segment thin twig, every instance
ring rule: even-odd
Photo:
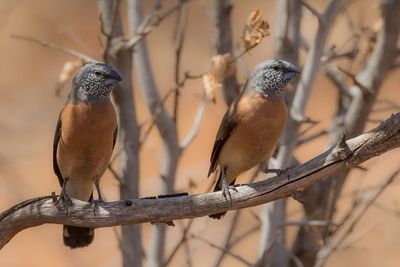
[[[239,221],[240,216],[241,214],[241,210],[239,210],[235,212],[234,216],[231,221],[225,236],[223,247],[227,250],[231,249],[231,248],[235,243],[231,241],[234,231]],[[225,251],[220,251],[220,253],[217,258],[215,262],[214,267],[216,267],[220,266],[226,254]],[[250,178],[249,183],[251,183],[255,180],[261,170],[258,167],[253,173]]]
[[[348,249],[354,246],[354,244],[358,242],[362,239],[374,229],[379,225],[383,223],[383,222],[387,220],[387,218],[380,218],[378,221],[374,222],[370,225],[364,229],[353,235],[353,238],[342,245],[337,249],[339,251]]]
[[[299,221],[287,221],[280,223],[278,223],[278,226],[282,227],[291,226],[330,226],[337,227],[338,225],[326,221],[320,220],[303,220]]]
[[[329,132],[325,129],[321,130],[320,131],[310,135],[298,140],[297,147],[298,147],[306,143],[308,143],[316,139],[324,136],[328,134]]]
[[[175,90],[174,89],[167,92],[159,104],[155,111],[152,115],[150,124],[147,128],[143,133],[141,138],[140,139],[139,144],[140,146],[144,144],[149,136],[152,130],[156,125],[157,123],[157,121],[162,112],[162,108],[165,103],[169,97],[173,94]]]
[[[284,251],[286,252],[289,257],[290,258],[291,258],[293,262],[294,262],[297,267],[304,267],[303,263],[302,262],[299,257],[295,254],[289,249],[288,249],[280,242],[275,243]]]
[[[188,133],[181,143],[180,145],[181,149],[187,148],[194,139],[198,133],[200,129],[201,124],[204,114],[205,108],[207,103],[207,99],[205,95],[203,95],[201,99],[193,121],[192,126]]]
[[[230,244],[230,248],[232,248],[236,245],[242,244],[241,243],[241,241],[249,237],[254,233],[258,232],[260,229],[260,224],[257,225],[249,229],[231,240]]]
[[[352,220],[347,223],[345,229],[341,233],[337,241],[327,244],[320,249],[315,266],[319,267],[323,266],[331,254],[335,252],[343,243],[348,237],[365,214],[374,203],[377,199],[384,191],[394,180],[400,172],[400,168],[398,168],[383,182],[379,188],[365,196],[362,207],[355,211],[353,210],[352,216]]]
[[[176,27],[177,39],[177,43],[175,51],[175,67],[174,71],[175,85],[176,86],[175,91],[173,106],[173,114],[172,116],[177,126],[177,119],[179,106],[180,90],[181,86],[180,85],[180,68],[181,64],[182,50],[185,38],[186,30],[187,30],[188,12],[185,8],[184,10],[182,0],[179,2],[181,3],[180,12],[178,12],[178,22]]]
[[[319,12],[310,4],[305,0],[301,0],[301,4],[315,16],[318,20],[319,21],[321,20],[321,16],[320,12]]]
[[[239,261],[248,266],[253,266],[252,263],[240,256],[226,249],[215,244],[204,238],[203,237],[192,234],[192,237],[201,241],[213,248],[215,248],[221,251],[223,251],[228,255]]]
[[[189,3],[192,0],[182,0],[176,5],[172,7],[164,13],[160,15],[158,13],[158,9],[162,6],[155,6],[157,10],[155,10],[148,16],[144,18],[141,25],[137,27],[138,30],[134,36],[127,40],[121,39],[115,42],[111,50],[112,54],[116,54],[122,49],[131,49],[150,33],[164,20],[174,13],[182,8],[182,5]]]
[[[106,25],[109,26],[109,32],[107,32],[105,23],[104,22],[102,15],[102,13],[99,14],[100,24],[100,30],[102,34],[105,38],[103,45],[104,46],[102,55],[105,60],[109,54],[113,57],[113,54],[109,53],[112,43],[114,36],[114,31],[116,23],[118,19],[119,8],[120,4],[120,0],[116,0],[118,1],[114,1],[114,9],[112,13],[111,25]]]
[[[188,223],[184,228],[182,232],[182,236],[180,240],[177,244],[173,249],[169,256],[168,256],[166,261],[163,264],[165,267],[169,265],[181,246],[184,244],[189,237],[188,234],[191,227],[194,221],[191,218]]]
[[[48,48],[50,48],[57,51],[71,56],[76,57],[84,61],[85,62],[98,62],[98,60],[87,55],[66,47],[56,44],[42,40],[27,36],[14,34],[9,35],[11,38],[25,41],[34,43],[42,46]]]

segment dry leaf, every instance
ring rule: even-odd
[[[249,31],[247,31],[244,33],[243,40],[243,44],[246,51],[251,48],[252,42],[251,35]]]
[[[257,29],[260,32],[265,36],[269,36],[270,34],[270,32],[268,31],[270,27],[268,22],[266,20],[262,20],[259,25]]]
[[[247,21],[247,25],[251,28],[253,28],[259,21],[260,23],[261,17],[262,19],[262,14],[261,10],[257,8],[257,9],[250,13],[250,14]]]
[[[213,56],[211,60],[211,66],[209,72],[203,76],[203,83],[205,90],[206,95],[208,100],[215,103],[215,97],[216,93],[215,92],[219,90],[223,87],[222,83],[225,78],[233,73],[235,69],[235,64],[231,64],[231,57],[230,53],[225,53],[227,54]]]
[[[222,84],[217,81],[213,75],[209,74],[205,74],[204,76],[203,74],[203,84],[205,89],[205,93],[208,100],[214,103],[215,103],[215,93],[216,91],[221,89],[222,88]]]
[[[221,55],[217,55],[213,57],[212,57],[211,61],[212,61],[211,67],[209,73],[214,76],[217,81],[222,81],[228,76],[234,72],[235,66],[234,64],[230,64],[231,57],[230,53],[228,53]]]
[[[254,46],[260,43],[265,36],[269,36],[270,35],[269,28],[270,28],[269,24],[266,20],[262,18],[262,12],[259,10],[261,9],[257,9],[251,13],[248,18],[244,33],[242,39],[245,50],[246,51],[253,47]]]
[[[259,44],[262,40],[264,36],[259,32],[255,32],[251,33],[251,38],[252,42],[256,43],[254,44]]]

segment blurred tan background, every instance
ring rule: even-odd
[[[68,88],[62,91],[61,96],[55,96],[55,84],[65,62],[74,58],[31,43],[9,38],[10,34],[21,34],[64,45],[100,59],[99,20],[96,1],[64,0],[0,0],[0,210],[26,199],[59,191],[59,185],[52,169],[52,142],[57,116],[66,99]],[[97,230],[94,243],[86,249],[70,250],[62,245],[61,225],[44,225],[21,232],[0,251],[0,266],[8,267],[31,266],[54,266],[61,267],[84,266],[121,266],[121,260],[115,231],[111,228]],[[373,206],[354,233],[369,229],[369,233],[347,250],[337,252],[329,260],[327,266],[400,266],[400,218]],[[198,136],[184,154],[179,166],[176,189],[187,191],[190,179],[198,185],[190,192],[202,194],[209,186],[212,179],[206,179],[211,149],[220,120],[226,109],[219,93],[216,105],[209,104]],[[183,69],[195,74],[207,71],[213,54],[212,43],[213,29],[211,17],[212,3],[205,0],[189,4],[189,24],[183,54]],[[175,16],[171,16],[148,36],[151,58],[158,84],[164,93],[174,86],[173,66],[174,58],[172,35]],[[344,196],[340,203],[339,215],[349,207],[349,192],[378,183],[400,164],[400,151],[396,150],[369,161],[365,166],[369,172],[354,170],[345,188]],[[315,83],[307,113],[312,119],[322,121],[313,131],[328,126],[335,109],[336,90],[323,78],[319,77]],[[158,135],[154,130],[141,152],[141,196],[156,195],[160,160]],[[233,0],[233,25],[235,41],[239,41],[240,35],[249,13],[259,7],[271,25],[273,34],[275,17],[275,0],[245,1]],[[182,138],[190,127],[203,88],[200,81],[189,81],[183,89],[179,131]],[[229,214],[222,221],[212,221],[207,218],[196,218],[193,232],[206,238],[217,244],[221,243],[225,233],[224,229],[231,218]],[[274,39],[272,35],[264,40],[262,44],[242,58],[250,70],[256,63],[273,57]],[[192,248],[194,266],[210,266],[218,251],[199,241],[193,241]],[[372,24],[378,16],[374,0],[356,2],[351,9],[354,15],[367,24]],[[378,98],[400,102],[400,72],[396,71],[388,77]],[[297,150],[296,154],[301,161],[305,161],[325,150],[327,138],[321,138]],[[252,235],[233,251],[250,260],[255,260],[258,243],[257,235]],[[395,181],[378,201],[384,205],[400,209],[399,183]],[[107,171],[101,185],[107,200],[118,200],[117,183]],[[349,34],[343,19],[339,19],[330,43],[341,43]],[[134,87],[140,123],[148,120],[148,114],[135,83]],[[167,256],[181,235],[180,222],[176,222],[177,226],[168,233]],[[315,29],[315,18],[307,14],[301,30],[310,39]],[[245,212],[240,224],[241,232],[256,224],[250,212]],[[290,200],[288,213],[290,218],[298,218],[301,214],[298,204]],[[170,266],[185,266],[183,249]],[[244,266],[227,256],[223,266]],[[146,223],[143,227],[144,246],[146,247],[150,225]],[[374,120],[384,119],[390,114],[385,112],[372,115]],[[310,1],[321,8],[325,1]],[[164,4],[165,8],[175,2],[168,0]],[[295,234],[296,227],[289,232]],[[238,79],[243,83],[243,75]]]

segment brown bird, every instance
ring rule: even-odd
[[[110,94],[116,82],[121,81],[121,77],[111,66],[101,63],[86,63],[79,71],[72,81],[72,89],[67,102],[60,114],[56,128],[53,149],[53,169],[58,178],[61,188],[60,200],[69,207],[72,203],[70,198],[93,202],[93,185],[95,185],[98,195],[98,201],[102,201],[99,185],[100,180],[108,166],[115,143],[117,131],[117,120],[115,111],[110,99]],[[71,248],[75,248],[87,246],[94,240],[94,229],[88,228],[64,225],[63,232],[64,244]]]
[[[211,164],[209,170],[208,176],[217,170],[217,166],[220,166],[218,179],[215,186],[214,191],[222,190],[222,194],[226,199],[231,197],[230,189],[236,190],[233,186],[238,175],[248,170],[257,165],[265,165],[272,155],[279,139],[285,127],[288,113],[286,104],[284,100],[284,90],[287,84],[292,78],[300,73],[297,67],[290,63],[282,60],[268,60],[257,65],[254,69],[247,81],[242,92],[230,106],[225,114],[219,127],[210,160]],[[210,218],[219,219],[226,213],[210,215]]]

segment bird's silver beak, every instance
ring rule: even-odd
[[[114,70],[111,70],[110,72],[106,74],[106,85],[111,85],[117,82],[122,81],[122,79],[118,73]]]
[[[283,78],[288,81],[289,81],[294,77],[301,74],[300,70],[294,64],[290,64],[290,62],[286,67],[286,72],[285,70],[284,76]]]
[[[301,74],[300,69],[299,71],[298,67],[293,64],[291,64],[289,63],[287,67],[287,71],[293,73],[297,74]]]

